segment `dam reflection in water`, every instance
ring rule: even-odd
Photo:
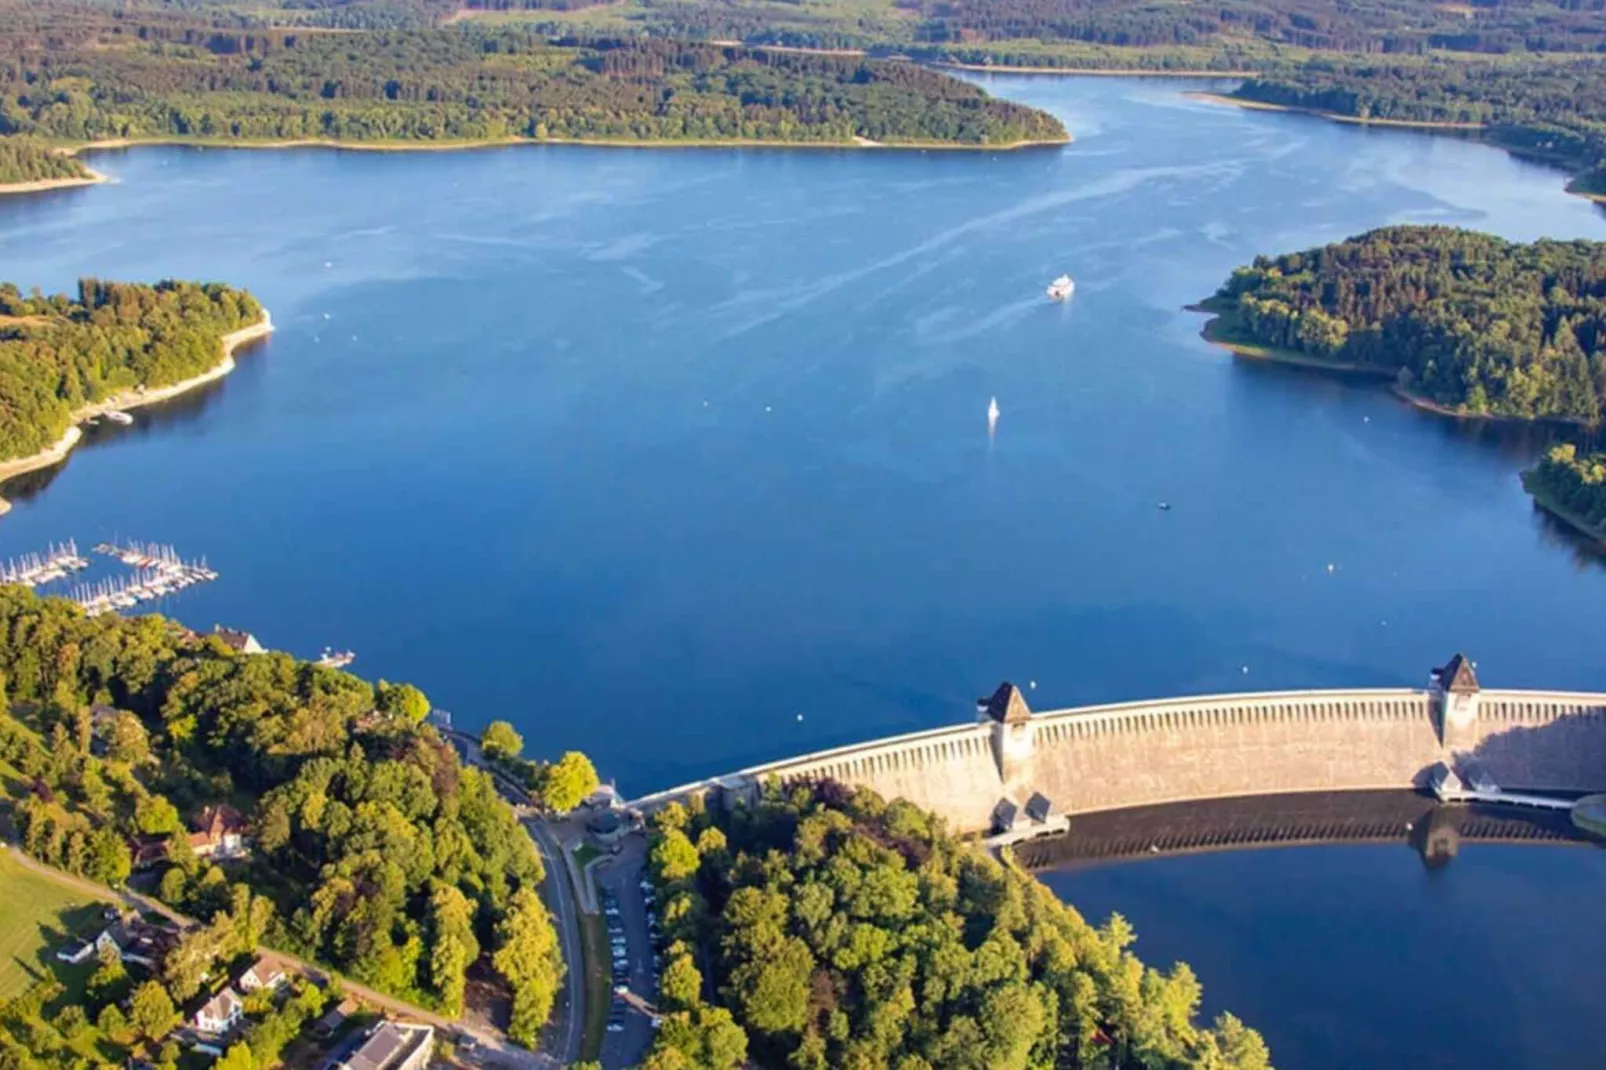
[[[1143,807],[1077,816],[1066,835],[1029,842],[1016,848],[1014,857],[1030,870],[1060,869],[1160,856],[1341,843],[1410,844],[1428,868],[1440,868],[1454,858],[1463,842],[1589,844],[1562,813],[1499,807],[1444,805],[1425,795],[1408,791],[1325,792],[1243,797]]]
[[[1606,850],[1579,838],[1563,815],[1444,804],[1404,791],[1268,796],[1151,807],[1078,816],[1066,836],[1020,846],[1015,856],[1095,925],[1119,911],[1139,934],[1135,950],[1151,966],[1189,962],[1203,983],[1205,1017],[1229,1010],[1263,1031],[1277,1067],[1322,1070],[1358,1067],[1598,1069],[1606,1051],[1606,1017],[1600,1014],[1601,963],[1606,961],[1606,927],[1599,924],[1599,905],[1606,896]]]

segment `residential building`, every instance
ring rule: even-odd
[[[95,952],[96,948],[94,944],[81,939],[74,938],[70,940],[55,952],[55,957],[61,961],[76,965],[87,961]]]
[[[228,987],[207,1001],[193,1016],[192,1023],[197,1031],[206,1034],[218,1035],[226,1033],[239,1023],[244,1013],[243,1005],[238,995],[232,987]]]
[[[215,625],[214,634],[228,646],[237,652],[245,654],[258,654],[265,653],[265,649],[251,633]]]
[[[259,957],[236,981],[236,987],[243,993],[249,993],[261,989],[278,989],[287,983],[287,977],[280,967]]]
[[[243,816],[231,806],[223,804],[204,808],[191,820],[190,846],[197,857],[215,859],[242,858],[248,853],[246,841],[248,826]]]
[[[422,1070],[429,1062],[434,1046],[434,1030],[430,1026],[386,1020],[372,1029],[360,1046],[335,1065],[333,1070]]]

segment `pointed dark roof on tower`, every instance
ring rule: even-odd
[[[1007,724],[1016,724],[1028,722],[1031,717],[1031,712],[1020,690],[1014,684],[1005,681],[990,698],[978,700],[978,706],[985,715],[995,721]]]
[[[1455,693],[1474,693],[1480,690],[1471,661],[1464,654],[1457,652],[1446,665],[1434,671],[1440,688],[1445,691]]]

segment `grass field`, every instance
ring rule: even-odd
[[[68,933],[88,930],[98,918],[100,907],[91,900],[19,865],[9,853],[0,852],[0,926],[0,1001],[14,997],[36,981],[52,973],[70,984],[67,972],[82,972],[84,967],[72,968],[54,959],[54,951]]]

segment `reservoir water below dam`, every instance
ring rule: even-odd
[[[963,721],[1001,677],[1020,681],[1035,709],[1236,689],[1423,685],[1428,667],[1465,648],[1486,686],[1605,690],[1606,573],[1596,555],[1532,509],[1516,478],[1548,440],[1546,430],[1459,424],[1409,409],[1371,385],[1234,361],[1197,338],[1201,318],[1183,310],[1257,253],[1294,250],[1393,222],[1451,222],[1515,238],[1606,237],[1606,214],[1563,191],[1564,176],[1461,139],[1235,110],[1185,96],[1214,82],[998,78],[989,89],[1058,113],[1078,139],[1069,147],[1011,153],[549,148],[410,154],[145,148],[93,157],[115,184],[0,201],[0,263],[22,287],[70,288],[78,276],[215,278],[252,289],[279,329],[222,382],[93,433],[61,469],[7,484],[0,559],[70,538],[170,543],[221,574],[159,607],[195,627],[249,627],[265,645],[311,656],[327,645],[356,650],[361,675],[415,682],[465,727],[511,719],[536,755],[581,747],[630,795],[806,750]],[[1599,1066],[1606,1033],[1597,989],[1606,940],[1592,913],[1606,888],[1606,851],[1474,841],[1433,870],[1402,841],[1175,856],[1053,870],[1044,879],[1092,918],[1125,912],[1150,962],[1191,961],[1211,1009],[1230,1008],[1264,1031],[1280,1067]],[[1077,279],[1069,302],[1048,302],[1042,288],[1062,272]]]

